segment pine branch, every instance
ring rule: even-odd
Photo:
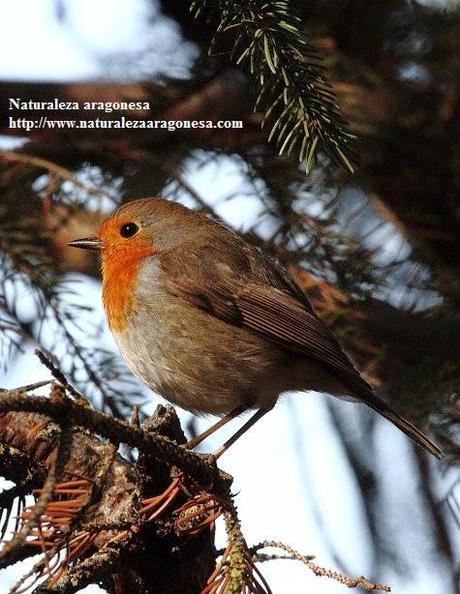
[[[204,11],[211,20],[220,21],[210,46],[210,53],[214,52],[220,42],[230,34],[233,38],[233,48],[228,52],[237,65],[245,65],[256,82],[258,93],[255,108],[264,110],[263,126],[268,119],[273,123],[268,140],[274,140],[281,154],[291,155],[295,150],[300,162],[304,161],[306,173],[310,172],[316,160],[318,150],[322,149],[338,163],[353,173],[354,154],[351,144],[354,137],[347,129],[347,125],[340,115],[334,92],[324,73],[324,67],[317,51],[305,38],[300,28],[301,22],[286,0],[267,2],[263,0],[248,0],[236,2],[225,0],[194,0],[191,4],[191,9],[196,18]]]
[[[49,351],[59,352],[64,368],[77,386],[88,394],[104,409],[119,417],[128,412],[128,401],[140,403],[144,396],[138,384],[118,357],[112,352],[96,347],[101,330],[88,316],[91,308],[78,303],[75,297],[74,280],[60,273],[59,255],[53,249],[53,238],[77,209],[82,207],[91,196],[102,197],[103,191],[90,187],[78,186],[78,179],[72,172],[64,170],[55,164],[32,156],[0,151],[0,158],[9,162],[0,170],[0,182],[5,189],[0,214],[0,363],[5,368],[16,352],[20,351],[27,340]],[[66,193],[53,182],[53,173],[74,184],[74,190],[83,189],[87,192],[81,203],[74,198],[72,203],[68,203]],[[48,171],[45,195],[37,189],[37,180],[42,167]],[[51,210],[55,213],[49,227],[39,223],[50,214]],[[26,313],[21,305],[26,296],[29,306]],[[25,193],[29,194],[29,202],[22,198]]]
[[[26,386],[3,392],[0,399],[0,463],[0,469],[5,478],[16,481],[16,487],[0,501],[0,518],[3,505],[7,522],[15,498],[19,498],[18,521],[11,537],[5,541],[0,552],[0,568],[6,568],[34,552],[41,555],[31,570],[19,580],[9,593],[34,592],[72,594],[89,584],[102,581],[110,593],[121,591],[118,586],[122,583],[124,592],[138,591],[146,594],[200,592],[204,594],[236,594],[242,592],[270,594],[271,589],[255,563],[270,559],[258,554],[263,547],[277,547],[304,564],[317,575],[332,578],[349,587],[363,586],[367,590],[390,591],[386,586],[372,582],[363,577],[351,578],[312,563],[311,556],[302,555],[287,545],[271,540],[252,548],[247,546],[230,489],[232,478],[209,461],[183,447],[185,437],[173,408],[158,407],[155,415],[138,427],[97,412],[75,399],[75,394],[61,370],[42,358],[57,380],[51,386],[49,398],[29,394],[40,384]],[[220,516],[224,517],[227,535],[227,547],[223,553],[216,552],[213,544],[215,523]],[[139,450],[137,462],[124,459],[117,451],[120,443]],[[24,497],[34,494],[36,503],[29,505]]]

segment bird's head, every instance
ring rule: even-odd
[[[94,236],[71,241],[69,245],[77,248],[100,251],[103,258],[121,257],[147,255],[172,248],[180,242],[191,226],[195,226],[197,222],[196,214],[179,204],[156,198],[146,198],[129,202],[123,205],[104,221]]]
[[[121,329],[126,321],[128,311],[133,302],[133,296],[139,268],[144,259],[176,246],[207,219],[179,204],[156,198],[147,198],[126,203],[119,208],[108,218],[101,225],[94,236],[71,241],[68,245],[78,248],[99,251],[102,257],[103,300],[111,329]]]

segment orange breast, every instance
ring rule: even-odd
[[[102,256],[103,286],[103,302],[110,329],[115,332],[121,332],[126,326],[130,312],[134,305],[134,291],[140,266],[145,257],[155,254],[156,250],[151,246],[137,245],[133,242],[124,249],[120,246],[115,250],[105,249]]]

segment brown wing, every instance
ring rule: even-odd
[[[364,390],[369,391],[370,387],[361,377],[341,348],[334,336],[316,315],[304,293],[285,272],[274,263],[262,256],[258,250],[242,241],[238,236],[220,237],[217,250],[208,231],[206,243],[198,242],[193,245],[180,246],[169,252],[160,255],[160,260],[165,276],[168,290],[190,303],[230,323],[245,326],[289,350],[297,352],[321,362],[347,386],[358,395]]]
[[[243,324],[250,328],[290,350],[296,351],[321,362],[347,386],[361,396],[364,389],[367,393],[371,388],[360,375],[342,349],[335,337],[327,328],[321,320],[294,297],[277,288],[249,284],[237,294],[236,302],[243,319]]]

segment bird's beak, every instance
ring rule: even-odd
[[[85,238],[74,240],[68,243],[68,246],[77,248],[90,250],[99,251],[103,248],[103,242],[99,238],[95,237],[88,237],[90,238]]]

